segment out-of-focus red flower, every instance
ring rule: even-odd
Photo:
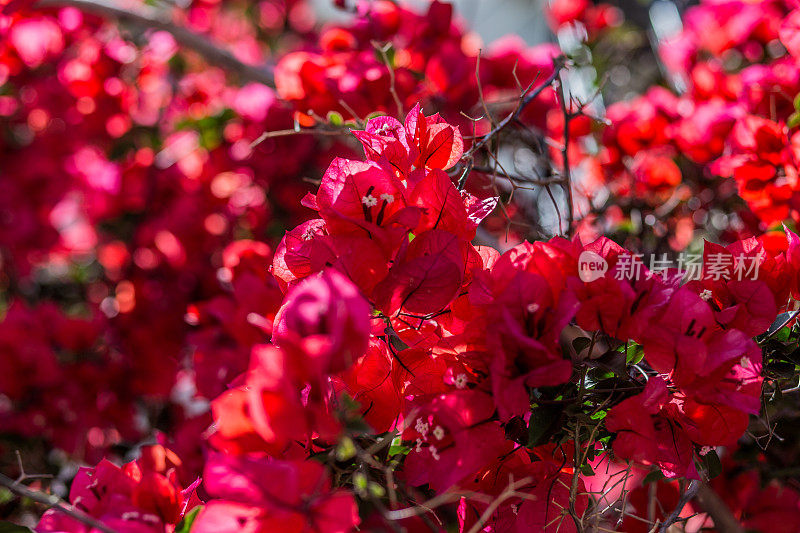
[[[360,522],[356,502],[352,494],[342,489],[332,490],[329,477],[323,466],[313,461],[281,461],[255,456],[234,457],[220,454],[211,454],[204,473],[204,486],[211,498],[200,513],[192,527],[199,532],[231,532],[283,531],[289,533],[307,531],[309,527],[322,533],[346,533],[355,530]]]
[[[366,352],[370,329],[370,306],[353,283],[345,276],[335,270],[327,269],[320,274],[306,278],[289,292],[275,318],[273,342],[280,346],[295,346],[304,353],[310,366],[306,371],[310,374],[318,373],[324,375],[341,372],[350,366]]]

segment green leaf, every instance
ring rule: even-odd
[[[645,476],[642,483],[644,485],[659,481],[666,479],[661,470],[656,469],[652,471]]]
[[[634,365],[639,363],[644,357],[644,352],[641,346],[637,344],[633,343],[628,346],[626,353],[626,363],[629,365]]]
[[[553,428],[560,419],[561,409],[550,407],[548,408],[539,408],[533,411],[530,421],[528,431],[528,442],[527,446],[531,448],[535,447],[543,442],[551,433]]]
[[[800,111],[800,93],[798,93],[795,97],[793,103],[796,110]]]
[[[368,484],[368,480],[366,476],[363,472],[355,472],[353,475],[353,483],[355,488],[359,493],[363,493],[366,491]]]
[[[593,420],[601,420],[605,418],[607,414],[608,410],[601,410],[591,414],[590,417]]]
[[[790,129],[791,128],[797,127],[800,123],[800,112],[796,112],[791,114],[787,121],[787,125]]]
[[[713,478],[721,474],[722,470],[721,462],[715,450],[711,450],[702,457],[702,461],[708,474],[709,478]]]
[[[335,452],[336,460],[341,462],[346,461],[356,456],[357,451],[354,442],[348,437],[344,437],[341,441],[337,447]]]
[[[344,124],[344,120],[343,116],[339,113],[335,111],[329,111],[327,115],[327,121],[330,125],[337,126],[341,126]]]
[[[0,505],[4,504],[14,499],[15,495],[11,491],[4,487],[0,487]]]
[[[26,527],[6,521],[0,521],[0,533],[32,533],[32,530]]]
[[[368,485],[368,491],[373,497],[380,498],[384,496],[386,492],[383,486],[375,482],[370,482]]]
[[[189,533],[193,524],[199,513],[202,510],[203,506],[199,506],[194,508],[184,515],[184,518],[176,528],[174,533]]]
[[[392,441],[389,448],[389,456],[392,457],[396,455],[407,455],[410,451],[410,447],[402,445],[402,439],[398,434]]]
[[[580,470],[583,475],[587,477],[590,477],[595,475],[595,473],[591,466],[587,463],[586,463],[581,466]]]

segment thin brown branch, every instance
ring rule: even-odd
[[[274,75],[269,67],[249,65],[239,60],[230,52],[221,48],[210,41],[208,37],[176,24],[161,10],[144,4],[135,8],[128,8],[113,0],[40,0],[34,5],[39,8],[74,7],[84,12],[106,18],[111,18],[145,28],[161,30],[170,33],[179,44],[198,53],[208,62],[238,75],[243,81],[260,83],[274,87]]]
[[[390,93],[392,96],[397,109],[398,117],[399,118],[404,115],[404,107],[396,89],[396,78],[394,68],[388,56],[387,52],[391,47],[391,43],[386,43],[382,45],[376,41],[372,41],[372,44],[375,50],[379,52],[384,63],[387,67],[390,79]]]
[[[704,511],[708,513],[713,520],[715,529],[721,533],[744,533],[744,529],[728,507],[718,494],[705,483],[700,483],[697,494],[697,499]]]
[[[266,140],[272,138],[309,134],[328,136],[333,136],[346,135],[350,133],[349,129],[344,128],[333,130],[314,128],[307,128],[303,129],[289,129],[269,131],[263,133],[251,143],[250,148],[254,148]]]
[[[569,505],[569,513],[575,525],[576,531],[580,533],[584,531],[582,516],[579,516],[576,509],[577,496],[583,456],[580,438],[580,433],[581,429],[580,420],[576,419],[573,437],[574,450],[573,459],[573,471],[570,485],[568,488],[570,492]],[[578,395],[579,401],[582,401],[587,371],[587,367],[583,366],[580,377]]]
[[[483,90],[482,85],[480,74],[480,68],[481,54],[482,50],[479,50],[476,60],[476,64],[475,75],[479,97],[479,101],[481,104],[485,115],[493,126],[495,125],[495,121],[489,110],[486,102],[484,98]]]
[[[503,178],[517,185],[521,183],[526,184],[544,186],[563,183],[564,179],[561,177],[556,177],[549,179],[542,179],[526,177],[510,174],[501,168],[499,169],[491,166],[475,165],[470,170],[487,174],[491,174],[498,177]]]
[[[0,473],[0,485],[6,488],[16,495],[26,498],[62,513],[92,528],[105,533],[116,533],[116,531],[69,504],[63,502],[56,496],[32,490],[18,483],[4,475]]]
[[[533,481],[528,477],[515,482],[512,478],[509,480],[509,484],[504,491],[495,498],[482,514],[473,526],[468,533],[477,533],[481,531],[492,515],[502,503],[509,499],[526,496],[516,491],[521,488]]]
[[[567,107],[567,92],[564,86],[563,78],[559,78],[559,82],[561,95],[560,102],[564,123],[563,140],[562,157],[563,173],[562,171],[563,185],[566,193],[567,213],[567,226],[566,230],[568,238],[572,236],[574,217],[572,188],[570,167],[569,163],[570,121],[574,116]]]
[[[665,520],[659,529],[659,533],[666,533],[670,526],[678,521],[681,513],[686,504],[694,498],[700,489],[700,481],[696,480],[692,480],[673,511],[671,513]]]
[[[481,138],[481,140],[474,144],[470,150],[464,154],[463,158],[467,158],[471,157],[494,137],[519,117],[522,112],[529,104],[555,81],[564,66],[564,62],[563,58],[556,58],[554,61],[554,68],[553,73],[536,88],[522,94],[519,100],[519,104],[516,109],[512,112],[496,126]]]

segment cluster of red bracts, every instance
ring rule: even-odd
[[[492,531],[572,531],[566,508],[582,513],[589,504],[581,480],[575,497],[568,488],[575,472],[567,446],[521,447],[512,430],[529,423],[538,390],[576,381],[584,357],[564,344],[566,327],[641,345],[644,355],[637,391],[611,408],[606,419],[614,459],[659,468],[669,478],[698,476],[696,466],[711,447],[733,445],[761,405],[761,351],[754,341],[800,292],[800,239],[794,234],[740,240],[727,247],[706,243],[703,277],[683,285],[676,274],[622,277],[627,251],[603,237],[591,243],[560,238],[518,245],[505,253],[472,244],[477,228],[499,201],[459,190],[452,175],[466,148],[461,131],[485,132],[488,122],[452,122],[479,102],[476,69],[486,99],[515,103],[522,85],[552,74],[555,46],[527,48],[510,39],[495,45],[479,60],[475,43],[453,23],[451,6],[436,0],[423,15],[387,2],[362,3],[353,25],[325,29],[316,46],[283,55],[276,71],[277,93],[258,84],[232,89],[218,71],[191,67],[177,87],[165,82],[178,48],[169,35],[156,32],[134,69],[127,60],[133,48],[97,20],[70,9],[42,14],[14,11],[0,19],[0,87],[10,79],[25,97],[0,95],[0,118],[14,135],[0,145],[5,171],[17,179],[0,182],[0,208],[12,223],[0,230],[5,264],[23,286],[37,270],[92,256],[102,268],[102,279],[86,283],[88,318],[72,318],[50,303],[27,306],[16,295],[4,316],[0,347],[0,418],[13,435],[40,436],[77,457],[95,458],[113,444],[140,439],[141,397],[163,401],[183,383],[192,383],[191,400],[210,398],[212,413],[191,417],[191,403],[170,405],[178,422],[166,445],[179,451],[183,462],[162,446],[143,448],[141,458],[120,468],[106,461],[80,472],[71,487],[70,502],[88,516],[124,533],[172,531],[193,507],[203,504],[192,531],[349,531],[382,523],[383,517],[339,485],[325,466],[308,456],[333,449],[347,433],[342,413],[363,417],[375,435],[396,433],[409,452],[397,469],[397,482],[441,494],[462,489],[497,498],[514,479],[517,494],[492,511],[482,500],[463,498],[456,507],[462,531],[480,525]],[[742,199],[765,227],[786,219],[800,220],[797,134],[789,123],[800,82],[793,2],[703,4],[688,12],[685,31],[661,52],[668,67],[685,76],[688,90],[679,97],[660,87],[633,101],[609,106],[596,155],[579,148],[594,126],[586,115],[571,121],[573,165],[597,170],[596,184],[658,206],[684,186],[681,170],[689,160],[712,176],[733,177]],[[292,127],[292,112],[277,96],[291,104],[303,126],[334,110],[348,116],[407,108],[419,99],[436,103],[450,122],[414,107],[402,123],[393,117],[375,117],[355,132],[366,158],[332,160],[316,193],[302,201],[319,215],[289,231],[276,249],[241,235],[267,235],[273,215],[265,191],[299,218],[299,178],[310,159],[328,160],[347,151],[301,136],[249,146],[262,130]],[[559,162],[564,120],[553,88],[545,88],[519,118],[551,138],[553,160]],[[613,8],[555,1],[549,12],[554,27],[581,22],[591,35],[615,22]],[[224,37],[216,2],[199,2],[187,13],[187,25]],[[91,531],[91,526],[51,511],[38,524],[41,531]],[[582,280],[579,257],[588,251],[609,266],[604,277]],[[262,62],[252,29],[236,52]],[[273,29],[302,22],[287,1]],[[738,54],[753,64],[728,72],[721,58]],[[136,137],[142,130],[165,138],[158,150]],[[217,140],[199,123],[219,119]],[[391,40],[391,62],[373,44]],[[734,274],[745,261],[753,275],[742,280]],[[769,55],[778,39],[790,54]],[[750,488],[748,506],[766,494]],[[419,519],[406,519],[404,528],[424,528]],[[56,75],[38,75],[51,62]],[[711,274],[711,262],[728,266]]]
[[[271,270],[287,293],[275,319],[271,344],[254,347],[249,371],[213,403],[215,430],[209,444],[223,453],[206,468],[206,476],[215,476],[216,461],[254,461],[252,468],[284,468],[310,453],[334,445],[344,431],[338,411],[343,393],[357,400],[364,418],[376,433],[399,431],[410,450],[396,476],[408,485],[429,487],[438,493],[462,488],[501,493],[510,478],[534,480],[520,490],[532,495],[548,493],[549,500],[523,499],[500,506],[490,519],[501,530],[573,528],[562,511],[568,505],[569,491],[553,490],[561,476],[571,477],[571,469],[550,446],[522,449],[506,436],[511,423],[530,418],[533,389],[563,384],[574,377],[574,362],[561,343],[562,330],[571,323],[585,330],[641,344],[649,373],[640,393],[617,404],[607,413],[606,428],[616,434],[612,450],[618,460],[658,466],[667,477],[697,477],[696,462],[709,448],[734,444],[747,428],[748,415],[759,411],[761,388],[761,351],[751,337],[764,332],[798,287],[800,244],[792,232],[783,250],[768,249],[754,238],[725,248],[707,243],[705,268],[700,279],[681,285],[681,274],[657,275],[642,266],[639,278],[621,276],[627,251],[605,238],[587,245],[561,238],[518,246],[503,254],[470,244],[475,228],[495,200],[480,200],[458,190],[444,171],[462,155],[458,132],[436,117],[424,117],[416,107],[403,124],[389,117],[373,118],[358,135],[365,147],[367,161],[336,159],[326,172],[317,195],[305,199],[321,216],[289,231],[276,252]],[[253,497],[226,497],[224,480],[212,480],[219,489],[211,504],[243,506],[240,516],[254,530],[274,515]],[[319,488],[309,496],[339,502],[330,531],[344,531],[358,522],[341,496]],[[606,276],[587,282],[580,279],[579,256],[589,251],[609,263]],[[462,527],[469,529],[486,506],[464,499],[460,510]],[[210,507],[199,515],[196,527],[217,527],[219,519]],[[758,265],[745,279],[734,274],[740,261]],[[710,270],[719,263],[727,266],[720,272]]]
[[[692,175],[698,174],[705,178],[730,177],[735,178],[738,194],[757,218],[752,225],[758,233],[787,220],[800,221],[800,193],[797,127],[794,97],[800,90],[800,55],[796,27],[799,14],[793,1],[742,2],[737,0],[728,2],[702,2],[686,11],[683,31],[663,42],[659,52],[666,67],[685,87],[677,95],[662,87],[652,87],[643,96],[610,105],[606,115],[612,124],[602,132],[602,147],[592,161],[599,181],[619,194],[641,199],[654,206],[675,194],[685,198],[687,185],[697,194],[711,182],[701,181],[700,185],[689,185]],[[740,215],[748,221],[750,213],[744,212]],[[726,196],[721,188],[717,196]]]

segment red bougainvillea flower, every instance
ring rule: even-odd
[[[743,332],[733,329],[724,330],[720,328],[708,303],[686,286],[676,291],[665,308],[662,317],[644,333],[644,349],[647,360],[653,368],[660,372],[670,373],[677,384],[690,383],[702,376],[708,376],[721,368],[729,368],[744,358],[752,362],[760,362],[761,352],[753,340]]]
[[[490,271],[480,272],[469,293],[473,303],[486,306],[487,313],[497,319],[487,332],[488,362],[493,392],[501,419],[506,420],[516,415],[523,416],[529,409],[529,396],[525,387],[532,387],[556,385],[568,380],[572,371],[571,362],[562,358],[559,342],[561,332],[574,316],[578,306],[574,293],[565,290],[568,277],[577,275],[577,259],[580,244],[554,238],[549,243],[521,244],[499,258]]]
[[[681,152],[697,163],[705,164],[722,155],[727,137],[737,120],[742,114],[741,108],[716,100],[708,102],[698,103],[673,126],[672,136]]]
[[[264,457],[250,456],[236,457],[213,453],[208,460],[203,477],[205,489],[211,498],[197,517],[192,529],[201,533],[210,533],[279,531],[288,533],[314,531],[322,533],[346,533],[355,530],[360,522],[356,502],[352,494],[343,490],[332,490],[327,472],[322,465],[313,461],[280,461]]]
[[[180,460],[171,452],[160,446],[143,447],[142,458],[121,468],[106,460],[101,461],[95,468],[81,468],[72,483],[70,491],[70,501],[74,506],[112,529],[125,533],[158,532],[172,530],[188,510],[200,503],[194,492],[199,481],[184,490],[176,481],[176,468],[180,466]],[[95,530],[89,526],[56,510],[49,510],[43,516],[37,527],[37,531],[87,533]]]
[[[684,477],[697,478],[698,474],[693,461],[694,453],[692,442],[677,421],[670,417],[665,408],[671,400],[671,396],[663,379],[654,376],[648,382],[643,392],[620,403],[610,410],[606,418],[606,426],[608,430],[617,433],[612,446],[618,459],[635,461],[644,465],[657,464],[666,477]]]
[[[766,264],[766,254],[754,239],[748,242],[740,241],[727,248],[705,241],[701,279],[689,281],[686,285],[708,302],[715,314],[717,322],[726,329],[736,329],[751,337],[765,332],[771,324],[778,312],[775,295],[768,281],[776,274],[770,271],[770,265]],[[778,294],[785,301],[786,287],[776,287]]]
[[[596,331],[601,330],[618,339],[640,339],[643,333],[668,301],[674,287],[660,276],[650,276],[642,263],[637,259],[631,259],[629,252],[609,239],[602,237],[584,247],[584,253],[593,254],[587,257],[602,258],[608,265],[608,270],[603,276],[587,282],[577,278],[570,278],[568,285],[575,293],[577,299],[580,303],[575,317],[577,325],[588,331]],[[638,269],[639,275],[631,276],[628,272]],[[612,306],[608,305],[609,300],[616,303]],[[629,257],[622,261],[621,257]]]
[[[800,57],[800,10],[795,9],[787,15],[788,16],[782,20],[779,32],[780,41],[786,48],[790,54],[796,57]]]
[[[398,178],[376,163],[342,159],[336,159],[331,164],[323,177],[319,190],[311,207],[317,208],[332,233],[357,233],[377,227],[385,226],[399,212],[405,207],[404,187]]]
[[[391,430],[400,416],[403,399],[400,390],[395,385],[393,377],[397,374],[399,365],[385,342],[372,337],[365,355],[360,359],[349,369],[340,375],[341,381],[336,384],[349,394],[351,398],[359,403],[365,420],[377,434]],[[404,356],[397,356],[407,367],[409,363]]]
[[[735,178],[739,194],[748,204],[751,210],[765,223],[772,224],[797,215],[798,209],[798,182],[797,159],[794,148],[796,133],[789,137],[786,125],[755,115],[748,115],[737,121],[729,137],[730,153],[714,161],[710,167],[711,171],[718,175]]]
[[[213,446],[229,453],[242,453],[262,451],[278,457],[297,441],[303,442],[315,436],[330,440],[335,439],[340,432],[340,428],[331,411],[327,381],[306,353],[291,346],[281,349],[271,345],[258,345],[253,348],[249,370],[235,382],[234,386],[211,403],[217,429],[210,437]]]
[[[417,485],[428,484],[438,492],[444,491],[488,464],[494,458],[510,450],[512,443],[506,440],[502,428],[491,418],[494,412],[494,405],[489,395],[476,391],[463,390],[448,393],[438,396],[426,403],[412,404],[407,408],[408,424],[403,438],[410,440],[412,448],[404,464],[404,474],[410,484]]]
[[[408,114],[405,121],[405,128],[408,139],[409,145],[417,148],[418,155],[413,165],[418,168],[439,169],[446,170],[453,166],[461,157],[463,153],[463,139],[457,127],[450,124],[437,114],[425,117],[420,107],[418,103]]]
[[[465,277],[468,254],[475,253],[469,243],[444,230],[430,230],[418,235],[396,259],[386,278],[376,287],[375,296],[377,306],[388,316],[392,316],[402,309],[410,313],[425,315],[442,310],[456,297]]]
[[[419,155],[417,144],[409,144],[409,137],[403,124],[394,117],[380,116],[368,120],[363,131],[359,130],[352,130],[353,135],[360,141],[364,149],[365,155],[368,160],[386,164],[392,168],[398,178],[407,179],[416,160]]]
[[[311,374],[316,373],[320,376],[341,372],[347,368],[363,355],[367,347],[370,331],[370,306],[353,283],[344,275],[333,269],[326,269],[321,273],[304,279],[289,292],[275,318],[273,341],[278,346],[294,346],[303,353],[312,367],[306,370]]]
[[[561,468],[561,462],[548,457],[533,462],[526,452],[517,451],[512,454],[503,456],[487,468],[481,469],[464,489],[471,490],[497,497],[513,483],[516,488],[516,493],[526,495],[505,500],[490,517],[484,530],[516,532],[539,531],[548,533],[576,531],[576,527],[568,512],[572,474],[570,470]],[[464,533],[472,528],[487,509],[487,505],[466,498],[461,500],[458,510],[460,531]],[[587,509],[589,500],[584,493],[583,482],[579,480],[579,495],[573,504],[577,515],[582,516]]]

